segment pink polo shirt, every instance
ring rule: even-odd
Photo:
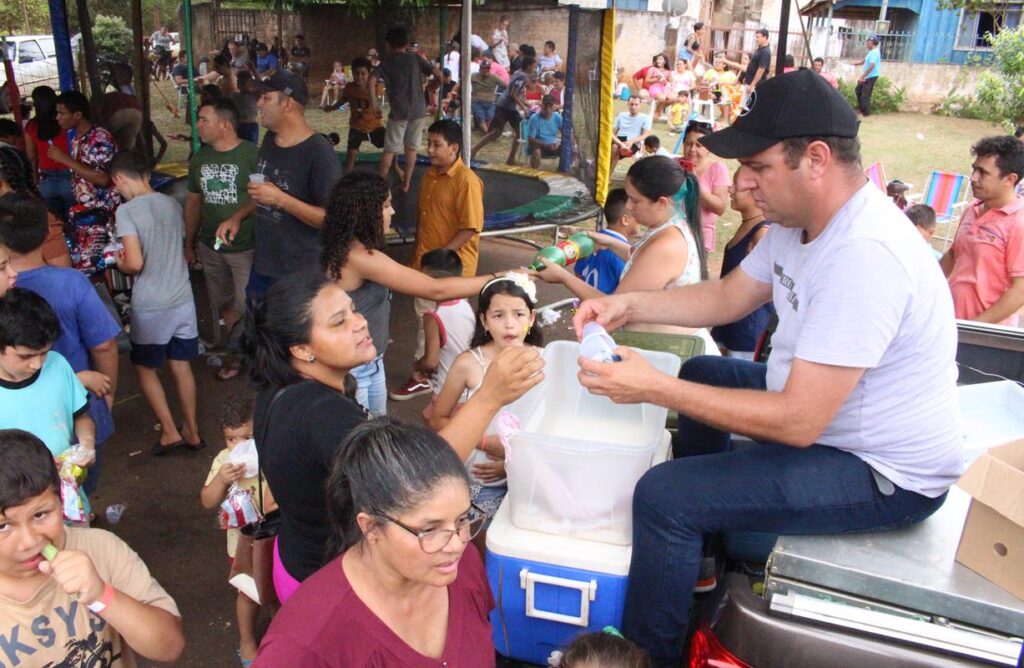
[[[972,320],[995,303],[1010,287],[1014,278],[1024,276],[1024,198],[1018,196],[1013,202],[999,209],[982,210],[981,200],[974,200],[963,214],[953,244],[954,266],[949,279],[956,318]],[[998,324],[1013,326],[1018,325],[1018,316],[1015,314]]]

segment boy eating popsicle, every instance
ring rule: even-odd
[[[135,653],[158,662],[174,662],[184,650],[185,641],[176,604],[151,575],[137,554],[112,533],[97,529],[65,527],[62,520],[59,476],[52,455],[40,439],[21,429],[0,429],[0,627],[6,631],[6,657],[24,665],[77,665],[99,659],[95,665],[136,666]]]

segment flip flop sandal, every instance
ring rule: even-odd
[[[203,449],[207,447],[205,440],[201,439],[199,443],[195,444],[190,444],[183,440],[182,442],[188,450],[193,451],[198,451]]]
[[[250,668],[255,660],[253,659],[245,660],[241,656],[240,650],[236,650],[236,654],[240,663],[243,668]]]
[[[159,440],[155,442],[151,449],[151,453],[155,456],[162,456],[172,451],[188,445],[184,439],[165,445],[161,444]]]

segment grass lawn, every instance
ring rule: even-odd
[[[1001,133],[1005,130],[987,122],[913,113],[874,115],[863,120],[861,127],[862,156],[865,167],[877,161],[882,162],[888,179],[899,179],[914,186],[915,190],[924,189],[932,169],[968,173],[971,165],[970,146],[981,137]],[[343,151],[348,129],[348,111],[326,113],[315,107],[319,100],[319,90],[314,90],[306,116],[312,127],[321,132],[337,132],[343,140],[339,150]],[[160,94],[154,91],[152,108],[154,121],[164,135],[189,134],[188,126],[183,122],[184,116],[175,119],[164,107]],[[713,276],[720,265],[722,249],[731,237],[739,216],[731,210],[720,218],[717,236],[717,248],[710,258]],[[504,138],[482,149],[479,157],[485,161],[504,162],[508,154],[510,138]],[[180,162],[187,158],[189,147],[186,142],[170,140],[165,162]],[[655,132],[670,152],[678,140],[678,135],[669,135],[664,122],[655,122]],[[176,95],[170,82],[155,83],[173,104]],[[630,161],[622,160],[613,180],[613,186],[619,186]],[[555,169],[556,159],[545,159],[541,167]],[[616,112],[625,111],[625,103],[616,101]],[[738,166],[736,161],[725,161],[731,172]],[[373,148],[368,144],[363,144],[366,149]],[[520,164],[526,163],[520,155]]]

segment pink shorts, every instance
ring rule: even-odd
[[[280,558],[277,539],[275,539],[273,551],[273,578],[275,591],[281,604],[284,604],[298,589],[301,583],[288,573]]]
[[[659,96],[665,94],[666,90],[666,85],[659,83],[650,85],[648,89],[649,94],[653,97]]]

